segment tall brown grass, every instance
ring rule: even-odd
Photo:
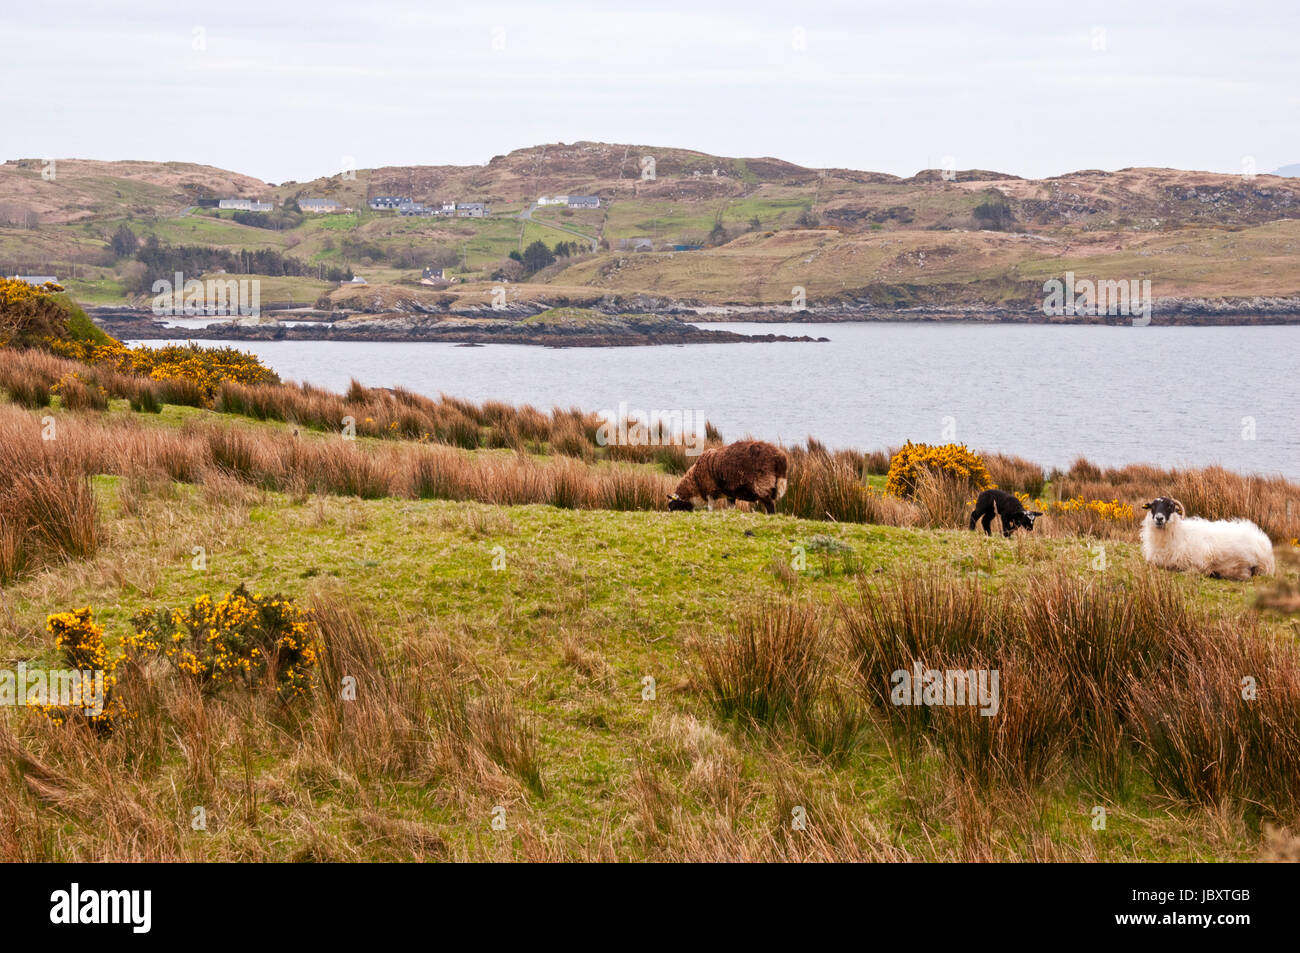
[[[734,630],[727,638],[697,641],[696,650],[702,681],[708,698],[719,715],[761,725],[794,718],[812,706],[827,676],[824,624],[820,610],[812,605],[789,602],[748,609],[739,615]]]
[[[1042,466],[1017,456],[992,452],[981,452],[980,454],[995,485],[1010,492],[1018,492],[1025,493],[1035,498],[1041,496],[1047,481],[1047,474]]]
[[[308,385],[272,384],[246,385],[228,381],[220,386],[211,405],[218,411],[340,435],[348,426],[359,436],[385,439],[396,444],[422,443],[467,449],[504,449],[522,456],[554,455],[589,463],[604,461],[653,466],[662,473],[680,475],[694,462],[682,445],[602,446],[598,439],[602,418],[576,408],[543,410],[491,401],[480,404],[444,395],[436,400],[401,389],[367,388],[354,380],[344,395]],[[1255,520],[1276,542],[1300,537],[1300,486],[1280,478],[1238,475],[1218,467],[1171,471],[1141,464],[1105,470],[1081,458],[1067,472],[1052,474],[1055,499],[1120,500],[1136,508],[1134,520],[1107,519],[1091,509],[1051,510],[1035,530],[1041,534],[1133,538],[1142,502],[1164,494],[1180,498],[1191,514],[1213,519],[1240,517]],[[802,518],[899,526],[964,527],[970,502],[962,488],[934,474],[911,500],[901,500],[870,489],[867,477],[888,471],[890,452],[832,451],[813,438],[790,449],[789,489],[779,511]],[[101,409],[107,399],[127,399],[134,410],[157,413],[165,404],[205,405],[202,389],[183,379],[156,381],[35,351],[0,350],[0,387],[16,404],[33,409],[49,406],[57,393],[64,409]],[[566,468],[540,475],[510,474],[516,489],[470,490],[460,468],[447,460],[423,460],[408,465],[420,475],[401,483],[418,485],[416,495],[554,503],[565,507],[660,508],[660,481],[634,476],[635,468],[617,470],[605,481]],[[324,480],[301,473],[295,484],[360,495],[407,495],[383,473],[393,465],[343,455]],[[253,452],[235,437],[212,445],[220,465],[268,488],[280,485],[274,451]],[[1036,497],[1046,489],[1043,468],[1018,457],[992,453],[983,458],[997,485]],[[192,478],[198,461],[183,464],[174,445],[157,449]],[[706,424],[707,446],[723,443],[715,426]]]
[[[1080,457],[1065,474],[1058,474],[1054,482],[1060,498],[1119,499],[1135,504],[1135,508],[1159,496],[1171,496],[1183,502],[1189,515],[1212,519],[1248,518],[1255,522],[1277,543],[1300,537],[1300,486],[1279,476],[1241,475],[1219,466],[1189,469],[1167,469],[1140,464],[1104,469]]]
[[[74,463],[53,452],[40,438],[39,424],[34,422],[22,431],[6,433],[0,446],[0,471],[6,474],[4,485],[0,485],[0,584],[5,584],[25,570],[46,566],[66,558],[80,558],[93,554],[101,543],[101,527],[94,497],[85,472]]]
[[[891,587],[863,584],[857,599],[841,603],[840,614],[864,699],[909,747],[932,743],[961,775],[983,784],[1026,789],[1067,766],[1099,791],[1122,793],[1137,763],[1171,796],[1211,805],[1244,799],[1264,816],[1286,817],[1300,807],[1300,654],[1294,644],[1269,637],[1252,621],[1229,624],[1191,612],[1179,581],[1151,571],[1127,581],[1082,578],[1059,568],[1034,578],[1023,591],[990,591],[977,582],[913,578]],[[999,670],[1001,710],[989,718],[970,706],[898,706],[891,701],[891,674],[920,662],[927,669]],[[1257,686],[1257,696],[1243,697],[1246,684]]]
[[[62,416],[55,439],[42,443],[39,419],[11,405],[0,408],[0,460],[13,460],[13,472],[22,471],[30,460],[49,460],[50,466],[69,467],[81,473],[129,475],[161,472],[176,481],[198,483],[212,470],[264,489],[291,491],[301,487],[310,492],[367,497],[446,498],[508,505],[537,503],[584,509],[663,509],[675,480],[664,473],[619,463],[588,466],[567,458],[539,458],[507,451],[474,455],[448,447],[407,442],[375,444],[324,436],[296,436],[286,431],[257,431],[220,422],[190,423],[176,430],[145,426],[136,420],[90,414]]]
[[[872,491],[864,483],[862,455],[852,451],[831,452],[811,439],[807,448],[793,447],[788,452],[790,462],[787,494],[778,502],[778,511],[801,518],[905,526],[919,525],[922,515],[912,503]]]
[[[722,718],[750,728],[782,729],[791,733],[820,754],[838,763],[848,754],[866,722],[865,712],[851,692],[842,689],[832,663],[832,620],[824,609],[812,604],[788,601],[742,607],[730,631],[720,638],[698,638],[693,642],[701,686],[714,711]]]

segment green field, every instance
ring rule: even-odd
[[[533,745],[525,774],[509,751],[452,770],[435,762],[381,768],[376,757],[333,761],[276,719],[251,721],[240,698],[207,701],[202,729],[183,712],[170,713],[177,741],[161,739],[129,790],[115,789],[149,829],[131,849],[114,824],[101,824],[102,792],[46,816],[47,860],[153,855],[161,851],[189,859],[680,858],[719,856],[953,859],[1224,860],[1253,858],[1259,849],[1258,820],[1247,807],[1212,809],[1172,800],[1138,772],[1120,793],[1097,791],[1075,766],[1065,764],[1029,792],[966,790],[937,751],[901,752],[871,719],[855,730],[841,753],[828,757],[781,727],[754,727],[718,716],[702,689],[697,646],[731,632],[738,613],[791,600],[833,610],[866,583],[888,587],[921,577],[980,580],[992,593],[1015,594],[1046,571],[1091,575],[1095,552],[1089,539],[1019,536],[1011,542],[966,532],[818,522],[741,512],[617,512],[404,499],[366,499],[271,492],[217,477],[198,487],[142,475],[93,480],[106,540],[97,556],[41,571],[6,588],[0,650],[33,663],[54,661],[43,625],[50,611],[92,606],[112,645],[131,633],[130,618],[145,606],[179,606],[247,584],[251,591],[346,605],[368,619],[390,657],[455,659],[473,698],[507,707]],[[1211,618],[1236,619],[1246,613],[1257,587],[1191,577],[1176,581],[1188,603]],[[285,427],[170,406],[147,425],[175,431],[211,419],[267,435]],[[1109,578],[1129,586],[1147,571],[1135,542],[1109,541]],[[185,823],[193,803],[203,803],[213,821],[209,831],[193,832]],[[806,806],[810,835],[787,830],[790,805]],[[30,721],[19,737],[43,750],[49,733]],[[1094,805],[1105,804],[1110,821],[1103,832],[1090,824]],[[505,831],[490,826],[497,809],[504,808]],[[790,569],[801,547],[809,553],[805,567]],[[130,415],[118,401],[109,416]]]

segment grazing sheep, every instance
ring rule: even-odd
[[[774,513],[776,500],[785,494],[787,487],[788,458],[783,450],[769,443],[758,441],[741,441],[724,447],[706,450],[686,473],[669,498],[669,510],[692,510],[697,503],[704,502],[711,510],[714,500],[726,499],[733,504],[738,500],[759,504],[769,514]]]
[[[1143,555],[1148,562],[1164,568],[1201,573],[1208,576],[1239,581],[1247,580],[1256,575],[1272,575],[1275,571],[1273,548],[1269,538],[1253,522],[1243,519],[1211,521],[1195,517],[1187,518],[1182,503],[1169,497],[1160,497],[1142,507],[1148,511],[1141,528]]]
[[[976,501],[976,506],[969,519],[969,529],[974,531],[977,521],[981,521],[985,534],[991,536],[990,526],[995,515],[1000,516],[1004,537],[1010,537],[1016,528],[1021,527],[1032,533],[1035,518],[1043,515],[1042,511],[1026,511],[1021,502],[1014,494],[992,487],[980,493]]]

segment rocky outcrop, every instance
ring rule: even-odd
[[[107,332],[122,340],[308,340],[409,342],[442,342],[462,344],[500,343],[566,347],[642,346],[707,343],[817,342],[826,338],[771,334],[751,335],[722,330],[706,330],[668,315],[640,314],[605,315],[576,308],[521,318],[495,310],[490,318],[458,317],[438,318],[405,314],[363,316],[313,325],[269,321],[221,323],[198,329],[166,327],[148,312],[97,314],[95,319]]]

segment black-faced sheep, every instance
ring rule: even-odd
[[[1257,575],[1271,575],[1276,571],[1272,542],[1253,522],[1243,519],[1212,521],[1186,516],[1183,504],[1169,497],[1161,497],[1143,505],[1148,512],[1141,526],[1142,553],[1148,562],[1163,568],[1195,572],[1214,577],[1242,581]]]
[[[785,494],[787,487],[788,460],[785,452],[772,444],[760,441],[741,441],[724,447],[706,450],[686,473],[669,499],[669,510],[691,510],[700,502],[710,506],[716,500],[725,499],[733,504],[738,500],[759,504],[769,514],[774,513],[776,500]]]
[[[981,521],[985,534],[991,536],[990,526],[995,515],[1000,516],[1004,537],[1010,537],[1015,528],[1022,527],[1029,531],[1033,530],[1034,520],[1044,514],[1039,511],[1026,511],[1022,503],[1014,494],[995,488],[982,491],[977,498],[975,508],[970,515],[969,529],[974,531],[977,521]]]

